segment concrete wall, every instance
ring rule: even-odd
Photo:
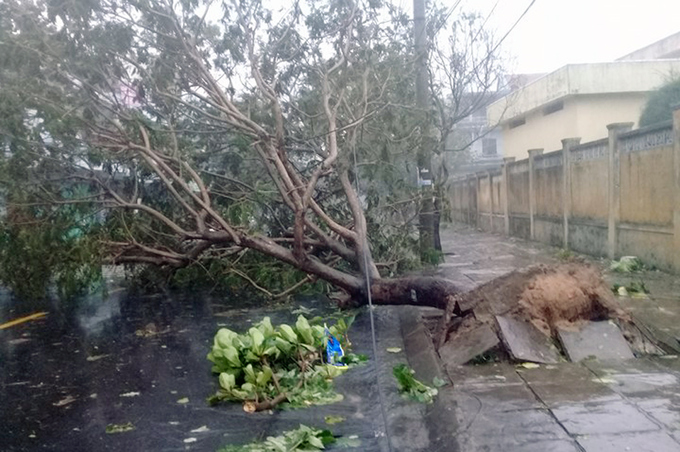
[[[545,153],[540,149],[531,151],[529,159],[507,162],[499,169],[455,178],[449,190],[454,220],[470,224],[491,232],[498,232],[539,241],[589,254],[613,258],[625,255],[636,255],[648,263],[664,269],[680,271],[680,110],[676,110],[674,122],[629,132],[632,124],[611,124],[599,136],[607,134],[607,138],[578,144],[578,139],[563,140],[561,150]]]
[[[583,143],[601,138],[607,124],[618,122],[637,122],[649,92],[664,84],[671,76],[680,74],[680,59],[650,61],[626,61],[607,63],[569,65],[543,77],[491,104],[486,111],[489,124],[499,124],[503,138],[504,156],[526,159],[528,149],[540,148],[550,151],[561,148],[561,139],[565,137],[580,137]],[[564,107],[557,111],[553,108],[560,102]]]

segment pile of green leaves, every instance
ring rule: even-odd
[[[294,430],[288,431],[282,435],[275,437],[268,437],[266,441],[237,446],[232,445],[219,449],[219,452],[277,452],[316,451],[325,449],[325,446],[334,443],[336,440],[333,435],[329,430],[321,430],[309,427],[301,424],[299,428]]]
[[[283,324],[274,327],[268,316],[242,335],[223,327],[216,333],[212,350],[207,357],[213,364],[212,371],[219,375],[220,390],[209,400],[213,403],[225,400],[243,402],[247,411],[268,409],[281,402],[290,407],[302,407],[314,404],[327,404],[341,400],[342,396],[333,390],[332,381],[351,366],[336,366],[322,362],[326,340],[323,326],[310,324],[304,316],[300,315],[294,326]],[[330,327],[329,331],[347,347],[346,334],[347,323],[343,320]],[[347,354],[347,364],[363,361],[361,357]]]
[[[393,368],[393,374],[397,381],[399,391],[403,396],[417,401],[423,403],[432,403],[435,397],[438,393],[437,389],[426,385],[414,377],[414,371],[405,364],[399,364]]]
[[[638,257],[634,256],[625,256],[621,257],[619,261],[612,261],[610,268],[611,271],[619,273],[625,273],[638,272],[642,271],[646,269],[644,264]]]
[[[614,284],[612,287],[612,292],[621,296],[628,296],[629,294],[633,296],[639,296],[643,297],[647,294],[649,294],[649,289],[647,288],[645,283],[641,280],[642,281],[633,281],[628,285]]]

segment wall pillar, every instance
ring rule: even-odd
[[[481,221],[480,196],[481,188],[480,177],[480,173],[478,172],[474,174],[475,184],[475,197],[476,203],[475,207],[476,209],[475,214],[476,212],[475,219],[475,225],[479,230],[481,227]]]
[[[494,196],[493,177],[491,171],[487,171],[487,175],[488,179],[490,205],[489,209],[490,221],[490,232],[494,232]]]
[[[674,201],[673,206],[674,240],[675,258],[673,263],[676,271],[680,272],[680,105],[676,105],[673,114],[674,148],[673,154],[674,176],[674,188],[673,193]]]
[[[615,123],[607,125],[608,133],[608,206],[609,210],[608,221],[608,255],[609,259],[614,259],[617,253],[618,233],[618,226],[620,218],[620,168],[619,135],[632,129],[634,123],[629,122],[625,123]]]
[[[510,227],[509,204],[509,175],[508,168],[509,164],[515,161],[515,157],[507,157],[503,159],[502,174],[501,202],[504,218],[504,229],[505,235],[510,235]]]
[[[580,143],[581,138],[567,138],[562,140],[562,148],[563,180],[562,192],[563,222],[563,249],[569,249],[569,219],[571,215],[572,204],[571,181],[571,150]]]
[[[473,175],[467,175],[465,181],[467,197],[467,224],[470,225],[472,224],[472,197],[470,184],[472,176]]]
[[[535,221],[534,219],[536,210],[535,179],[535,174],[534,161],[536,156],[543,154],[543,149],[528,149],[529,159],[529,203],[530,225],[530,239],[535,241]]]

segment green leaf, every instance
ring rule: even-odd
[[[236,385],[236,380],[234,375],[229,373],[221,373],[219,376],[219,382],[221,387],[227,391],[231,391]]]
[[[431,403],[436,395],[438,394],[438,390],[422,383],[413,376],[414,371],[404,364],[399,364],[393,368],[393,374],[397,381],[399,392],[406,397],[407,397],[422,403]]]
[[[262,371],[257,374],[256,381],[257,385],[261,387],[267,384],[272,378],[273,373],[271,368],[268,366],[264,366]]]
[[[279,330],[283,338],[284,339],[289,342],[295,345],[298,341],[298,337],[293,328],[288,325],[284,324],[283,324],[279,326]]]
[[[434,387],[439,388],[446,386],[448,383],[443,379],[437,376],[436,375],[433,379],[433,383]]]
[[[263,333],[257,329],[253,327],[254,328],[250,328],[249,333],[251,337],[252,341],[252,350],[257,354],[261,353],[263,344],[265,339]]]
[[[222,348],[233,347],[233,340],[238,334],[226,328],[221,328],[217,333],[214,340],[215,346]]]
[[[273,335],[275,331],[273,326],[269,317],[264,317],[262,321],[257,325],[258,329],[266,336],[271,336]]]
[[[124,424],[110,424],[106,426],[105,432],[108,434],[122,433],[125,432],[135,430],[136,427],[130,422],[128,422]]]
[[[226,360],[234,367],[239,367],[242,365],[239,358],[239,354],[235,347],[231,346],[226,346],[220,350]]]
[[[296,323],[296,327],[297,333],[301,336],[304,343],[308,345],[314,345],[315,343],[313,335],[312,330],[306,318],[302,316],[299,316]]]
[[[336,415],[328,415],[323,419],[325,419],[325,423],[329,425],[332,425],[343,422],[347,419],[345,417]]]
[[[290,353],[293,347],[291,343],[284,339],[280,337],[276,337],[275,340],[275,344],[278,349],[284,354],[286,354],[286,355]]]
[[[253,368],[252,364],[249,364],[244,368],[245,378],[247,382],[255,383],[256,379],[255,372]]]
[[[313,447],[315,447],[319,449],[323,449],[325,448],[323,443],[321,439],[315,436],[309,436],[307,439],[308,444]]]

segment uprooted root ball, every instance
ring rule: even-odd
[[[566,263],[562,264],[534,266],[515,271],[495,279],[467,293],[458,296],[448,309],[446,330],[440,332],[448,336],[460,321],[454,313],[462,307],[469,307],[468,315],[473,314],[477,321],[493,323],[493,316],[510,315],[520,320],[530,322],[547,335],[553,335],[557,328],[569,329],[576,328],[584,321],[609,319],[630,320],[629,316],[621,309],[602,277],[600,270],[593,266],[581,263]],[[440,344],[447,340],[443,336]]]

